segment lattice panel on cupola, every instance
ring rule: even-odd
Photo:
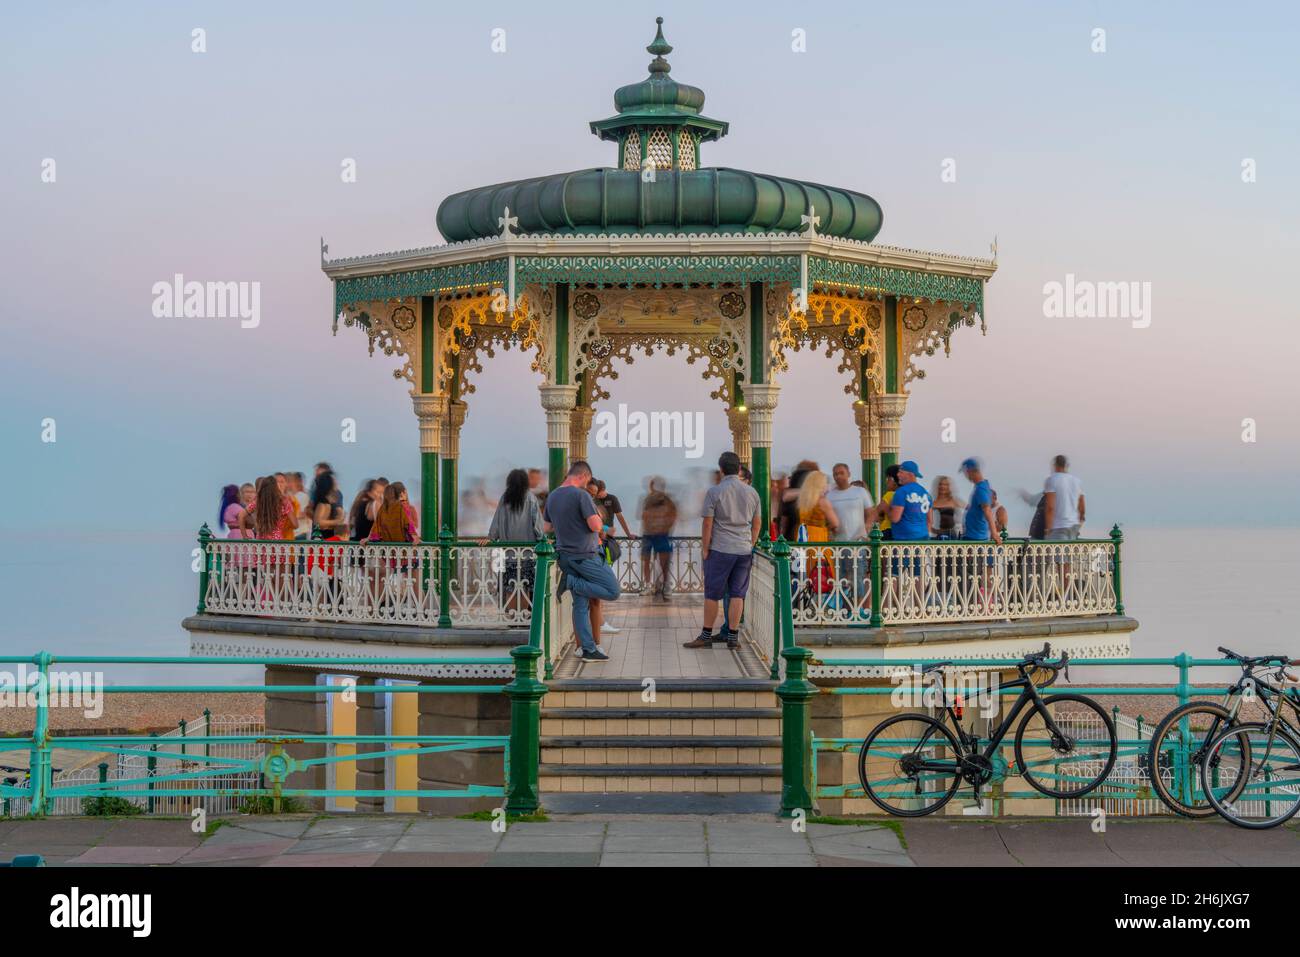
[[[631,133],[624,139],[623,160],[623,170],[628,171],[636,171],[640,169],[641,153],[640,135],[636,133]]]
[[[647,144],[647,158],[650,159],[655,169],[666,170],[672,169],[672,142],[667,128],[660,127],[652,129]]]
[[[678,147],[679,169],[684,170],[692,170],[696,169],[695,160],[695,148],[693,139],[690,133],[684,129],[678,132]]]

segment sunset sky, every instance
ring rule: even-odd
[[[336,257],[438,244],[435,208],[448,193],[501,181],[615,163],[615,147],[591,136],[586,123],[613,113],[613,89],[644,78],[656,15],[664,15],[673,78],[705,89],[705,114],[730,122],[730,136],[703,148],[703,162],[834,184],[871,194],[885,209],[881,244],[984,257],[997,236],[999,268],[986,293],[988,336],[963,328],[913,385],[901,450],[932,478],[979,454],[996,489],[1040,488],[1051,454],[1069,453],[1085,485],[1093,534],[1112,523],[1227,527],[1298,523],[1300,305],[1295,294],[1300,247],[1300,77],[1293,43],[1300,14],[1286,3],[660,3],[87,3],[14,7],[0,39],[0,100],[7,125],[0,160],[0,251],[7,285],[0,358],[3,530],[189,529],[214,519],[220,485],[330,459],[349,497],[366,475],[418,480],[418,433],[406,387],[355,328],[331,337],[332,288],[319,269],[319,237]],[[724,414],[695,367],[662,355],[627,368],[610,391],[634,410],[704,411],[705,458],[687,461],[681,451],[591,450],[597,473],[632,500],[647,472],[676,478],[730,446]],[[462,474],[484,477],[493,496],[509,466],[545,464],[545,427],[534,375],[518,354],[499,356],[478,379],[462,443]],[[783,378],[773,463],[857,461],[857,432],[834,360],[802,352]],[[261,283],[261,324],[154,317],[152,287],[180,272],[188,279]],[[1044,316],[1044,285],[1067,279],[1151,283],[1152,323]],[[342,418],[358,421],[358,443],[340,442]],[[943,419],[956,419],[957,443],[941,441]],[[193,29],[206,30],[206,53],[191,52]],[[356,160],[357,183],[341,181],[343,160]],[[1256,420],[1258,442],[1241,441],[1245,418]],[[56,420],[57,442],[41,442],[44,419]],[[505,29],[506,53],[491,51],[493,29]],[[955,159],[956,183],[940,179],[946,159]],[[794,30],[805,32],[807,53],[791,50]],[[44,160],[55,160],[56,181],[42,182]],[[1095,29],[1105,29],[1105,53],[1093,52]]]

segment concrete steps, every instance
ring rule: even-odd
[[[780,790],[781,757],[780,712],[771,682],[754,679],[660,679],[654,683],[653,696],[638,681],[580,679],[555,681],[542,703],[540,784],[543,792],[626,793],[683,792],[720,793],[775,792]]]

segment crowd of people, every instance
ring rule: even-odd
[[[553,534],[560,574],[557,596],[572,594],[574,629],[582,661],[607,661],[599,637],[619,633],[604,617],[604,603],[618,599],[621,589],[613,567],[623,551],[619,539],[639,540],[643,591],[667,602],[670,594],[670,568],[679,509],[662,477],[651,477],[637,511],[639,533],[634,533],[619,499],[583,460],[572,462],[562,484],[548,492],[542,470],[517,468],[508,473],[503,494],[491,507],[488,541],[528,547]],[[770,538],[798,542],[863,542],[877,526],[884,538],[892,541],[951,540],[1002,543],[1009,519],[978,458],[963,460],[959,470],[970,486],[969,503],[959,498],[949,475],[938,475],[926,489],[919,464],[910,459],[886,468],[879,503],[845,463],[835,463],[828,477],[813,460],[802,460],[790,474],[772,478]],[[229,539],[419,543],[419,518],[402,483],[379,477],[366,480],[347,509],[336,474],[327,462],[319,462],[309,489],[301,472],[279,472],[223,489],[218,524]],[[702,649],[720,642],[734,649],[761,523],[761,504],[750,473],[734,452],[723,453],[699,511],[705,605],[701,633],[685,647]],[[1041,494],[1019,493],[1036,510],[1028,532],[1031,539],[1066,541],[1078,539],[1086,513],[1081,481],[1070,472],[1067,457],[1056,455]],[[536,567],[531,549],[521,550],[503,567],[505,601],[519,607],[531,596]],[[852,557],[856,578],[865,580],[865,558],[859,549]]]
[[[302,472],[278,472],[258,478],[255,482],[222,487],[217,529],[229,539],[287,541],[373,541],[419,543],[419,516],[411,504],[405,485],[382,477],[366,480],[347,509],[336,473],[327,462],[317,463],[309,491]]]

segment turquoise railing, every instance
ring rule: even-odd
[[[1219,700],[1222,688],[1195,688],[1189,680],[1192,668],[1240,669],[1237,662],[1220,658],[1194,658],[1184,653],[1169,658],[1076,658],[1070,663],[1077,668],[1162,667],[1177,669],[1177,683],[1161,686],[1074,685],[1058,682],[1042,693],[1067,692],[1102,698],[1110,696],[1165,698],[1174,699],[1167,712],[1192,700],[1195,694],[1208,700]],[[882,668],[894,671],[950,660],[954,668],[1008,668],[1012,662],[1004,658],[931,659],[833,658],[809,657],[809,666]],[[813,777],[809,789],[814,798],[866,798],[861,784],[819,785],[816,781],[816,755],[826,753],[857,752],[864,738],[819,738],[809,735]],[[1098,789],[1076,800],[1080,802],[1117,801],[1121,802],[1152,801],[1155,809],[1161,801],[1149,784],[1125,779],[1114,772]],[[1014,759],[1007,750],[1013,746],[1014,728],[998,749],[1003,761],[995,763],[996,771],[989,790],[997,814],[1000,802],[1022,799],[1051,800],[1033,789],[1009,790],[1007,783],[1015,774]],[[1171,789],[1175,794],[1190,795],[1197,787],[1190,752],[1192,738],[1183,734],[1175,745],[1168,749],[1172,774]],[[1135,767],[1150,752],[1151,738],[1125,736],[1117,731],[1116,769],[1124,765]],[[897,693],[897,685],[867,687],[827,687],[819,689],[821,694],[887,696]],[[1015,698],[1021,689],[996,690],[1001,697]],[[949,688],[950,692],[969,692],[969,688]],[[1134,721],[1140,735],[1144,719]],[[1159,769],[1146,768],[1145,774],[1159,773]],[[1055,802],[1059,814],[1063,802]]]
[[[537,663],[547,642],[545,614],[533,616],[528,643],[513,648],[509,656],[447,657],[429,656],[333,658],[226,656],[64,656],[43,652],[31,657],[2,656],[0,664],[33,665],[40,676],[33,686],[33,733],[0,739],[0,753],[27,752],[29,773],[22,784],[0,783],[0,794],[6,814],[13,799],[29,802],[31,816],[41,816],[59,798],[191,798],[213,796],[268,797],[278,811],[284,798],[392,797],[439,798],[504,797],[507,812],[525,813],[538,808],[539,710],[546,686],[537,680]],[[53,665],[308,666],[341,669],[343,673],[362,667],[497,665],[514,667],[514,679],[508,684],[455,684],[425,677],[419,684],[261,685],[195,684],[189,685],[107,684],[94,690],[104,694],[242,693],[323,695],[342,694],[506,694],[511,700],[510,735],[346,735],[328,734],[192,735],[166,743],[149,734],[57,735],[50,731],[50,675]],[[503,784],[430,789],[360,789],[288,787],[288,777],[320,766],[449,752],[502,750],[504,765]],[[138,778],[90,781],[55,785],[52,758],[56,750],[136,759],[146,763],[147,772]],[[286,746],[301,744],[376,746],[380,749],[304,758],[286,753]],[[544,603],[549,595],[550,545],[538,546],[535,594]],[[253,758],[211,754],[212,745],[258,744],[265,753]],[[231,779],[258,777],[259,785],[212,781],[221,775]],[[159,770],[159,758],[176,768]],[[185,753],[166,750],[179,745]]]

